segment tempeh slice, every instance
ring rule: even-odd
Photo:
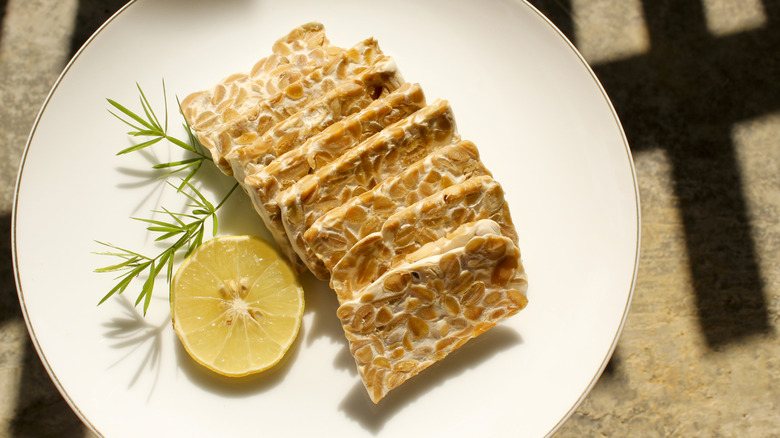
[[[359,112],[352,114],[312,137],[296,149],[287,152],[266,165],[248,164],[247,175],[251,174],[253,183],[259,191],[269,192],[274,187],[278,186],[277,193],[287,188],[286,183],[292,184],[305,176],[334,161],[344,153],[385,128],[405,118],[416,111],[426,106],[425,96],[419,84],[405,83],[391,93],[380,97]]]
[[[474,338],[496,325],[499,321],[516,313],[527,305],[527,279],[522,264],[520,252],[513,240],[497,234],[475,234],[462,245],[444,253],[430,256],[412,263],[405,263],[386,273],[361,291],[352,299],[342,302],[337,311],[362,380],[372,401],[376,404],[390,391]]]
[[[428,155],[434,150],[459,140],[451,107],[445,100],[439,100],[378,133],[316,172],[303,178],[278,197],[282,219],[289,240],[301,259],[319,279],[328,279],[329,273],[320,260],[312,253],[303,240],[303,233],[316,219],[337,206],[362,193]]]
[[[502,230],[500,225],[491,219],[480,219],[480,220],[463,224],[452,232],[435,241],[427,243],[415,251],[404,258],[404,263],[413,263],[428,257],[442,254],[459,247],[465,246],[468,241],[476,236],[492,234],[503,235]]]
[[[399,82],[403,82],[394,60],[381,54],[376,40],[369,38],[318,68],[269,99],[258,104],[221,130],[215,133],[215,143],[224,153],[225,159],[230,163],[238,158],[239,151],[252,144],[276,124],[298,112],[311,102],[317,99],[336,87],[370,68],[374,68],[374,74],[385,72],[395,74]]]
[[[281,121],[303,109],[308,103],[320,97],[337,86],[372,66],[376,65],[394,71],[398,70],[392,58],[383,56],[375,40],[370,38],[350,49],[339,54],[300,79],[241,113],[228,108],[224,117],[226,122],[204,136],[198,136],[204,146],[210,150],[217,150],[222,158],[217,164],[224,173],[232,174],[232,167],[230,162],[236,158],[239,150],[255,142],[269,129]]]
[[[375,101],[388,95],[403,85],[404,81],[394,64],[380,62],[339,85],[308,104],[301,110],[278,123],[253,142],[237,150],[231,164],[235,178],[243,183],[247,175],[256,173],[280,156],[297,148],[310,138],[321,132],[333,124],[352,114],[358,113]]]
[[[417,250],[425,244],[436,240],[450,233],[462,225],[482,219],[491,219],[501,226],[502,234],[516,242],[517,237],[503,190],[499,184],[491,176],[478,176],[443,190],[396,213],[386,220],[380,231],[370,234],[352,247],[333,269],[331,273],[330,285],[335,291],[340,300],[351,298],[354,293],[374,281],[385,272],[404,260],[405,256]]]
[[[327,269],[331,270],[353,245],[368,235],[381,229],[382,224],[394,213],[442,190],[453,185],[461,183],[472,177],[491,174],[479,159],[479,153],[475,145],[469,141],[461,142],[439,149],[424,159],[412,165],[396,176],[389,178],[369,191],[351,199],[347,203],[333,209],[317,220],[304,234],[304,239],[311,250],[324,264]]]
[[[407,83],[391,93],[379,98],[362,110],[332,125],[320,133],[311,137],[300,146],[280,156],[266,166],[248,164],[249,175],[244,179],[244,186],[251,199],[256,210],[288,259],[302,270],[305,266],[290,245],[281,219],[279,206],[276,200],[277,195],[308,174],[312,173],[334,160],[344,152],[356,146],[377,132],[415,112],[425,106],[425,98],[419,85]],[[352,85],[346,85],[350,93],[354,92]]]
[[[249,72],[237,73],[224,78],[209,89],[192,93],[181,102],[181,108],[184,116],[193,130],[205,145],[214,143],[203,141],[215,130],[222,126],[237,114],[241,114],[255,105],[260,101],[276,94],[290,85],[345,51],[344,49],[330,45],[326,37],[323,24],[312,22],[295,28],[272,45],[272,54],[256,63]],[[223,162],[221,151],[211,148],[211,152],[215,163]]]

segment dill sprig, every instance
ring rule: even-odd
[[[147,272],[147,277],[135,302],[136,306],[142,302],[144,315],[149,307],[156,277],[165,269],[167,282],[171,283],[175,258],[183,249],[185,258],[202,244],[207,226],[207,222],[211,220],[211,234],[216,236],[218,229],[217,211],[238,187],[237,182],[216,205],[209,201],[191,182],[205,160],[212,160],[194,134],[186,120],[183,124],[188,136],[187,142],[172,136],[168,133],[167,97],[164,97],[165,114],[162,123],[153,110],[141,87],[137,85],[144,117],[111,99],[106,99],[120,114],[109,111],[114,116],[132,128],[128,135],[135,137],[148,137],[148,139],[120,151],[119,155],[141,150],[165,140],[187,151],[191,156],[182,160],[155,164],[154,169],[171,169],[164,178],[183,171],[189,171],[178,185],[167,182],[188,199],[183,212],[174,212],[164,207],[151,211],[157,215],[162,215],[164,219],[130,218],[146,224],[149,232],[158,234],[155,242],[171,242],[169,246],[154,256],[149,256],[107,242],[96,241],[109,250],[95,253],[118,258],[120,262],[96,269],[97,273],[118,272],[117,283],[97,304],[102,303],[115,294],[122,294],[136,278]],[[162,94],[166,95],[164,81]]]
[[[139,92],[139,99],[145,117],[140,116],[114,100],[107,99],[108,103],[119,112],[108,111],[115,117],[132,128],[127,134],[133,137],[148,137],[149,139],[121,150],[116,155],[121,155],[141,150],[165,140],[189,152],[193,156],[181,160],[162,163],[151,166],[155,169],[169,169],[170,171],[162,176],[166,177],[185,170],[189,170],[188,174],[183,179],[179,189],[183,188],[200,169],[204,161],[212,161],[211,156],[202,145],[194,134],[186,118],[183,125],[188,137],[186,141],[172,136],[168,133],[168,104],[164,80],[162,84],[165,115],[162,123],[153,110],[140,85],[136,84]],[[181,114],[181,105],[177,98],[177,103]]]
[[[175,255],[186,248],[184,257],[188,256],[203,242],[207,221],[211,220],[212,235],[216,235],[218,229],[217,210],[223,205],[238,186],[236,183],[217,205],[212,204],[194,187],[189,183],[185,183],[186,191],[177,187],[177,191],[185,195],[191,202],[187,204],[189,212],[173,212],[163,207],[159,210],[154,210],[154,213],[163,214],[168,220],[161,220],[142,218],[131,218],[138,221],[146,223],[148,231],[159,234],[155,241],[174,240],[169,246],[154,256],[150,257],[106,242],[98,241],[101,245],[108,247],[110,251],[100,252],[96,254],[117,257],[121,259],[119,263],[96,269],[95,273],[120,272],[119,281],[98,303],[101,304],[114,294],[124,292],[134,279],[143,273],[148,271],[148,275],[135,302],[136,306],[143,301],[144,315],[148,309],[154,286],[155,279],[165,267],[167,283],[171,283]]]

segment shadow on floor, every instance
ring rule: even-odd
[[[0,25],[3,23],[5,18],[8,1],[9,0],[0,0]],[[0,39],[2,36],[2,32],[0,32]]]
[[[780,110],[780,89],[776,85],[780,62],[779,2],[764,0],[764,8],[769,18],[765,27],[726,36],[714,36],[707,31],[702,0],[665,0],[652,2],[645,0],[642,5],[651,47],[648,53],[622,60],[591,65],[617,110],[633,152],[661,148],[667,153],[673,168],[674,189],[680,208],[701,330],[711,349],[720,349],[747,336],[769,332],[768,310],[753,240],[731,132],[735,123]],[[533,4],[544,13],[577,45],[575,27],[570,12],[571,0],[533,0]]]
[[[80,0],[73,32],[70,45],[71,49],[71,56],[76,53],[92,34],[107,20],[127,3],[127,0]]]

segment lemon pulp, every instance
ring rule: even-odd
[[[294,271],[272,246],[262,239],[254,236],[226,236],[212,239],[202,244],[182,263],[172,281],[170,297],[173,326],[184,347],[193,359],[219,374],[238,377],[262,371],[278,363],[292,344],[299,330],[304,307],[303,291]]]

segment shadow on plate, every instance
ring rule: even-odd
[[[148,318],[143,316],[124,295],[110,298],[122,305],[122,314],[103,324],[105,330],[104,335],[110,342],[110,346],[115,349],[124,350],[122,355],[111,365],[112,367],[131,359],[138,363],[135,373],[129,378],[128,387],[135,387],[146,373],[153,373],[152,383],[149,389],[149,398],[154,393],[155,387],[161,372],[161,358],[164,353],[165,336],[172,336],[177,366],[192,383],[206,391],[225,397],[245,397],[266,391],[278,384],[286,375],[300,350],[300,336],[294,342],[280,362],[270,369],[254,375],[238,378],[222,376],[207,369],[193,360],[182,345],[171,326],[170,317],[164,318],[162,322],[156,325],[149,322]],[[301,333],[306,331],[302,322]]]
[[[103,324],[104,335],[110,342],[111,347],[118,350],[123,350],[123,355],[111,365],[112,367],[133,357],[137,354],[141,354],[140,364],[128,383],[128,387],[133,387],[145,372],[154,372],[154,379],[148,396],[151,396],[160,373],[160,360],[162,352],[162,337],[165,330],[169,325],[169,319],[158,325],[150,323],[132,304],[126,296],[122,295],[112,298],[122,307],[122,314]]]
[[[417,399],[450,382],[468,370],[476,368],[500,353],[522,343],[522,338],[515,330],[502,325],[498,325],[480,336],[469,341],[462,347],[391,392],[376,405],[371,401],[361,381],[357,382],[345,397],[338,408],[373,434],[380,432],[387,422]]]
[[[326,338],[337,343],[346,345],[346,339],[340,322],[336,314],[339,304],[335,292],[329,287],[327,282],[316,279],[311,273],[307,272],[299,277],[305,292],[306,307],[304,313],[312,315],[312,321],[311,328],[307,331],[305,341],[307,346],[311,346],[317,339]]]

